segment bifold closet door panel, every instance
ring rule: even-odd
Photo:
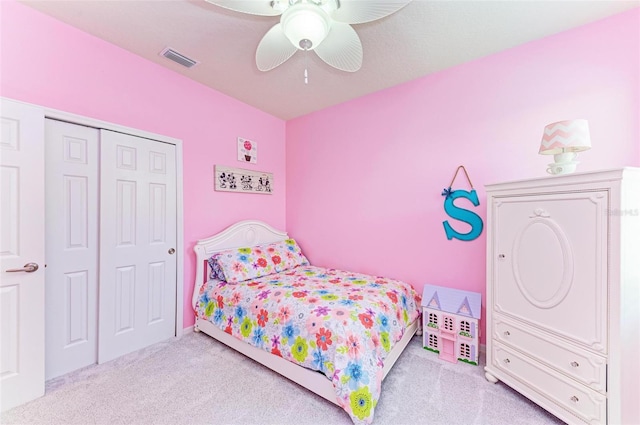
[[[174,145],[106,130],[100,130],[101,148],[100,257],[99,324],[98,361],[101,363],[171,337],[175,335],[176,278],[176,154]]]
[[[98,164],[99,130],[80,125],[45,119],[46,219],[46,241],[45,245],[47,266],[46,271],[46,351],[45,374],[47,380],[97,362],[97,356],[98,226]]]

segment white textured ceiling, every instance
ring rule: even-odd
[[[261,17],[229,11],[201,0],[123,0],[100,0],[66,1],[49,0],[45,1],[27,1],[23,3],[53,17],[280,118],[290,119],[537,39],[560,32],[639,6],[640,1],[608,0],[533,1],[511,0],[493,1],[415,0],[395,14],[380,20],[354,26],[362,41],[364,52],[363,66],[358,72],[348,73],[331,68],[313,54],[298,53],[284,64],[269,72],[260,72],[255,65],[255,50],[262,36],[278,21],[280,17]],[[200,62],[196,67],[186,69],[160,56],[159,52],[168,46]],[[309,85],[304,84],[303,71],[306,65],[309,72]]]

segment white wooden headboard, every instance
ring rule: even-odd
[[[196,304],[201,286],[209,277],[204,275],[208,269],[205,263],[214,253],[227,249],[234,248],[248,247],[280,241],[288,238],[287,233],[275,229],[264,222],[253,220],[245,220],[234,224],[222,231],[208,238],[200,240],[196,243],[194,249],[197,258],[196,267],[196,275],[194,285],[194,291],[192,299],[192,304],[194,308]]]

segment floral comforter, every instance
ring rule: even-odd
[[[299,266],[293,269],[236,284],[211,279],[201,288],[196,310],[197,317],[209,321],[233,336],[300,365],[323,373],[333,382],[338,402],[356,423],[371,423],[375,407],[380,395],[384,359],[396,342],[401,339],[407,326],[418,317],[420,301],[415,291],[406,283],[390,279],[310,266]]]

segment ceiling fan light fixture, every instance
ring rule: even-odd
[[[326,37],[330,31],[331,21],[329,15],[320,7],[316,5],[305,3],[297,3],[284,11],[281,18],[281,22],[284,33],[294,46],[301,50],[312,50],[319,45]]]

